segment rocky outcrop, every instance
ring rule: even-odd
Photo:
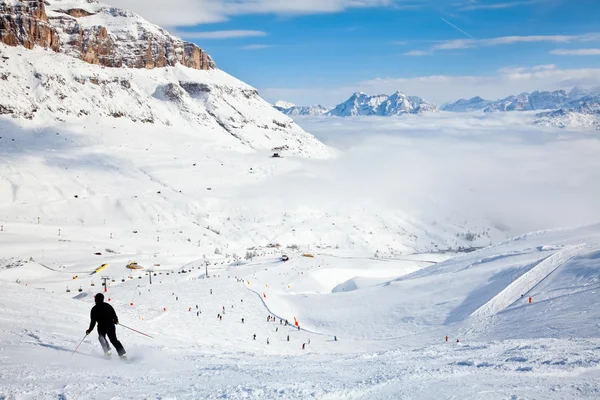
[[[45,2],[41,0],[0,0],[0,41],[11,46],[21,45],[29,49],[37,45],[67,54],[93,64],[117,68],[121,67],[153,69],[180,64],[190,68],[201,70],[215,69],[216,65],[207,53],[194,44],[170,35],[167,31],[144,20],[135,14],[127,11],[103,5],[93,0],[68,1],[52,0]]]
[[[32,49],[36,46],[53,49],[55,51],[59,50],[58,32],[49,24],[45,8],[44,0],[27,0],[10,2],[0,1],[0,42],[10,46],[23,46],[28,49]]]

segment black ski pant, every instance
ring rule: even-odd
[[[106,335],[116,350],[119,356],[126,354],[125,350],[119,340],[117,339],[116,334],[115,325],[108,327],[98,327],[99,339],[104,352],[110,351],[110,347],[106,338]]]

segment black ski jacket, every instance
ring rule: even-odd
[[[89,328],[91,332],[94,328],[96,323],[98,323],[98,331],[105,331],[109,329],[114,329],[115,323],[118,323],[118,318],[114,309],[111,305],[105,302],[97,303],[92,309],[90,315],[91,320]]]

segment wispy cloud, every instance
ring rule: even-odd
[[[567,49],[558,49],[550,51],[550,54],[568,56],[568,55],[581,56],[589,56],[600,55],[600,48],[587,48],[585,49],[575,49],[571,50]]]
[[[261,44],[252,44],[241,47],[244,50],[259,50],[274,47],[273,45]]]
[[[206,23],[216,23],[229,20],[232,16],[255,14],[270,14],[290,16],[341,12],[349,8],[387,7],[416,8],[415,0],[277,0],[142,0],[112,0],[111,5],[136,12],[153,22],[167,27],[190,26]]]
[[[484,10],[492,10],[505,9],[522,6],[527,6],[536,4],[542,2],[539,0],[523,0],[521,1],[513,1],[493,3],[485,3],[473,2],[473,3],[460,8],[459,10],[463,11]]]
[[[266,32],[254,30],[224,30],[220,31],[206,31],[202,32],[194,31],[177,31],[174,33],[184,38],[195,39],[228,39],[235,38],[258,37],[262,37],[267,36]]]
[[[410,52],[405,55],[427,55],[438,51],[464,49],[495,46],[516,44],[521,43],[538,43],[542,42],[555,43],[564,43],[581,42],[600,41],[600,33],[596,32],[579,35],[543,35],[521,36],[508,36],[484,39],[459,39],[439,42],[426,50],[419,50]]]
[[[408,56],[424,56],[433,54],[432,52],[428,51],[413,50],[405,53],[403,53],[403,55]]]

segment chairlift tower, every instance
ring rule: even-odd
[[[107,292],[107,281],[111,279],[110,277],[106,276],[102,276],[101,279],[103,280],[104,292]]]

